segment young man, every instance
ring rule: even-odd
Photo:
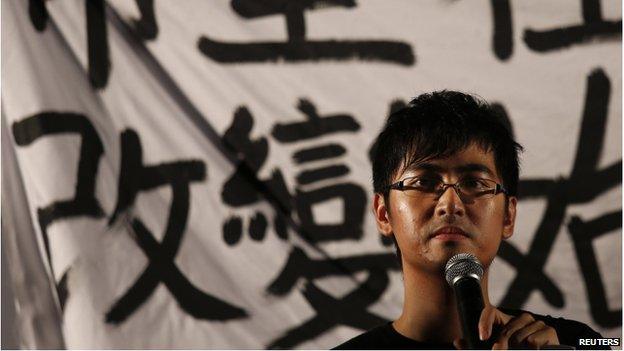
[[[518,153],[523,148],[516,143],[498,115],[488,104],[470,95],[451,91],[442,91],[419,96],[406,107],[392,114],[378,137],[373,163],[374,202],[373,209],[379,231],[394,240],[403,272],[404,302],[402,314],[394,322],[375,328],[340,345],[337,349],[448,349],[465,347],[453,292],[445,280],[444,269],[446,262],[457,253],[470,253],[477,257],[484,269],[481,285],[485,307],[478,322],[481,340],[490,340],[495,348],[536,348],[552,345],[568,345],[577,347],[580,338],[601,338],[599,334],[582,323],[519,311],[499,309],[491,305],[488,296],[488,270],[497,253],[501,241],[512,237],[516,217],[517,187],[519,175]]]

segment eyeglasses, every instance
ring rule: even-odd
[[[463,179],[456,183],[452,184],[444,183],[441,179],[415,176],[406,178],[390,185],[388,188],[402,191],[407,195],[411,197],[422,198],[432,198],[439,199],[448,187],[453,187],[462,201],[469,202],[477,198],[489,198],[501,193],[507,194],[507,190],[500,184],[493,180],[481,178],[469,178]]]

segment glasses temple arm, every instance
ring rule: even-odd
[[[495,194],[497,194],[501,192],[505,194],[507,194],[507,191],[503,185],[497,183],[495,189]]]

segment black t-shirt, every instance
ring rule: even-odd
[[[341,350],[362,349],[366,350],[379,349],[455,349],[452,343],[430,343],[418,341],[408,338],[397,332],[392,325],[392,323],[388,323],[370,330],[351,339],[335,348]],[[547,325],[555,329],[561,345],[571,346],[577,349],[611,349],[606,346],[584,346],[579,345],[579,339],[589,338],[590,339],[603,338],[600,334],[581,322],[531,313],[534,319],[543,321]],[[500,308],[504,313],[516,316],[526,311],[514,310]]]

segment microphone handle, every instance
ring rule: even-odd
[[[468,345],[469,349],[491,349],[491,342],[485,341],[481,341],[479,338],[478,325],[481,313],[484,308],[484,304],[481,290],[479,280],[471,277],[464,277],[454,283],[454,288],[463,336]]]

